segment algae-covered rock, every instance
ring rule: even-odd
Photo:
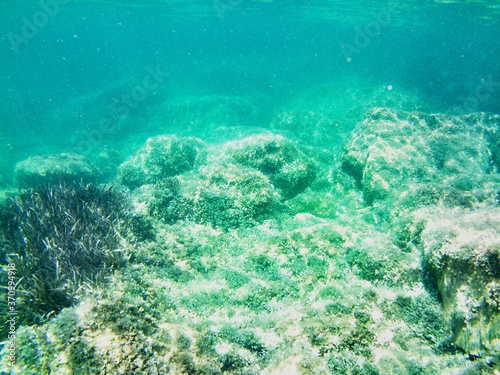
[[[313,182],[316,177],[318,167],[316,163],[305,155],[291,140],[278,135],[266,134],[247,138],[241,141],[236,149],[230,151],[235,161],[243,165],[254,168],[268,176],[272,184],[281,190],[284,198],[291,198],[302,192]]]
[[[138,207],[144,207],[148,214],[159,219],[165,224],[172,225],[180,221],[193,222],[210,225],[214,228],[229,229],[243,228],[257,224],[274,215],[281,198],[267,177],[260,172],[244,166],[224,163],[211,163],[199,169],[178,177],[169,177],[157,183],[148,185],[136,190],[134,194],[139,202]]]
[[[325,84],[316,86],[304,92],[292,103],[286,107],[271,120],[271,128],[276,132],[291,137],[304,144],[332,148],[336,150],[340,149],[345,140],[358,122],[362,121],[367,110],[376,107],[392,108],[396,110],[415,111],[426,111],[428,106],[419,98],[414,95],[399,88],[390,89],[386,86],[380,86],[372,88],[368,88],[362,83],[354,81],[346,81],[333,84]]]
[[[203,142],[199,139],[188,137],[178,137],[174,135],[162,135],[148,139],[146,143],[129,159],[119,166],[119,179],[123,185],[133,188],[147,184],[159,182],[166,178],[178,175],[193,168],[200,149],[203,147]]]
[[[224,166],[206,167],[203,171],[204,180],[194,198],[194,210],[196,219],[204,223],[209,223],[215,227],[232,228],[244,227],[263,220],[272,215],[278,204],[280,198],[266,176],[259,172],[242,166],[228,165]]]
[[[456,345],[470,355],[478,356],[500,352],[500,208],[490,208],[465,212],[442,212],[428,217],[428,224],[422,235],[425,247],[423,261],[427,287],[435,291],[442,302],[443,310],[454,332],[454,341]]]
[[[495,144],[494,136],[500,127],[500,116],[480,114],[460,117],[441,115],[432,115],[416,112],[406,112],[377,108],[369,113],[363,122],[359,124],[344,147],[345,151],[342,160],[342,171],[353,178],[356,184],[363,192],[365,203],[369,205],[377,201],[399,199],[408,196],[413,203],[437,203],[444,200],[451,206],[461,205],[470,206],[475,202],[485,198],[489,191],[488,183],[498,181],[498,176],[489,174],[494,166]],[[429,191],[436,189],[434,197],[429,197]]]
[[[193,204],[192,199],[185,199],[182,194],[182,188],[181,183],[177,177],[170,177],[156,184],[148,186],[149,193],[146,199],[148,203],[148,209],[149,213],[156,217],[158,217],[166,223],[171,225],[179,220],[193,219]],[[145,191],[138,192],[143,195],[142,199],[144,199]]]
[[[459,349],[476,356],[498,352],[500,332],[498,298],[500,236],[497,207],[497,194],[500,182],[497,163],[499,116],[478,113],[461,117],[399,111],[377,108],[370,111],[363,122],[354,130],[345,146],[339,175],[340,179],[362,191],[365,205],[387,204],[394,208],[394,215],[389,221],[394,233],[394,244],[407,253],[422,250],[423,278],[424,284],[441,302],[446,319],[453,332],[453,342]],[[370,263],[379,274],[385,269],[382,264],[363,261],[362,254],[356,254],[354,264],[361,260],[364,267]],[[413,211],[412,220],[404,219],[398,213]],[[350,176],[350,181],[343,180],[343,175]]]
[[[105,287],[85,282],[83,302],[34,327],[19,326],[16,333],[20,373],[55,373],[290,374],[446,374],[491,373],[498,370],[498,337],[499,262],[498,219],[498,117],[480,114],[457,117],[376,108],[352,134],[343,155],[330,148],[331,159],[318,157],[326,148],[324,143],[294,141],[276,134],[228,131],[223,137],[211,136],[219,142],[205,148],[200,140],[169,135],[153,138],[120,168],[119,180],[131,187],[136,215],[126,220],[132,229],[123,235],[125,253],[129,261],[115,271]],[[326,115],[315,113],[309,117],[298,114],[293,126],[305,121],[303,132],[318,119],[325,125],[335,126]],[[334,170],[339,166],[337,184],[332,189]],[[0,355],[0,367],[6,362]]]
[[[158,328],[156,316],[139,301],[115,300],[81,304],[75,309],[65,309],[55,318],[49,321],[42,327],[20,327],[16,339],[17,354],[15,372],[10,373],[35,374],[55,373],[62,374],[75,374],[79,373],[98,374],[102,373],[125,374],[136,374],[140,373],[157,374],[170,373],[166,355],[169,349],[169,337],[167,332]]]
[[[31,157],[18,163],[15,168],[15,179],[16,185],[20,188],[27,188],[39,185],[66,183],[79,183],[77,182],[89,183],[97,181],[101,175],[99,171],[86,157],[79,155],[62,153],[64,154]]]

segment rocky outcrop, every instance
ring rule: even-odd
[[[100,173],[96,167],[86,158],[80,155],[62,153],[64,154],[31,157],[18,163],[15,168],[15,179],[16,185],[20,188],[30,188],[38,185],[67,183],[76,183],[80,182],[87,183],[99,181]]]
[[[470,206],[485,199],[493,193],[492,184],[497,184],[500,180],[497,174],[489,173],[500,167],[494,155],[498,155],[498,130],[500,126],[500,116],[494,115],[476,114],[458,117],[399,111],[382,108],[378,108],[370,111],[363,122],[356,127],[345,146],[342,161],[342,171],[353,178],[357,187],[362,190],[365,204],[370,205],[378,201],[397,201],[405,199],[415,205],[445,203],[452,206]]]
[[[339,183],[361,191],[366,206],[385,207],[388,217],[408,215],[414,219],[400,230],[399,240],[404,239],[411,247],[397,245],[405,251],[422,251],[422,278],[428,290],[438,298],[442,305],[445,317],[453,331],[453,344],[470,355],[479,357],[500,351],[500,211],[498,207],[498,192],[500,188],[498,167],[500,116],[479,113],[463,116],[437,115],[377,108],[370,111],[363,122],[356,127],[345,146],[338,178]]]
[[[290,198],[304,191],[315,179],[318,167],[314,161],[310,159],[290,140],[281,136],[272,134],[255,136],[240,141],[236,149],[230,151],[233,158],[237,163],[257,169],[268,177],[273,185],[282,191],[282,195],[286,198]]]
[[[162,135],[147,139],[146,143],[131,157],[119,167],[119,173],[118,177],[121,183],[131,188],[135,188],[147,184],[160,182],[166,178],[176,176],[193,168],[199,151],[203,146],[203,142],[195,138],[187,137],[179,137],[172,135]]]
[[[470,355],[481,357],[486,353],[500,352],[500,209],[497,207],[466,212],[443,212],[430,216],[426,214],[427,225],[422,235],[424,244],[423,261],[425,278],[428,288],[435,291],[441,301],[444,312],[454,332],[454,341],[456,345]]]

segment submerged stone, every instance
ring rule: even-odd
[[[284,198],[291,198],[302,192],[315,180],[318,168],[317,164],[303,153],[292,141],[279,135],[269,134],[264,134],[247,138],[241,141],[236,149],[230,151],[235,161],[243,165],[254,168],[268,176],[272,184],[282,191]]]
[[[205,168],[202,172],[203,180],[194,198],[194,210],[196,219],[203,223],[209,223],[215,227],[220,227],[224,229],[244,227],[261,221],[271,216],[277,207],[280,198],[266,176],[257,171],[240,166],[226,165]]]
[[[442,189],[430,203],[436,203],[443,199],[451,206],[462,205],[469,206],[488,195],[488,183],[499,183],[498,175],[489,173],[497,168],[494,157],[498,152],[498,140],[494,137],[500,127],[500,116],[480,114],[460,117],[441,115],[433,115],[416,112],[395,111],[383,108],[377,108],[372,110],[353,132],[345,146],[341,164],[342,172],[352,177],[357,187],[362,190],[365,203],[370,205],[377,201],[400,199],[409,196],[412,202],[417,204],[426,200],[426,191],[436,186]],[[480,191],[474,191],[481,187],[485,188]]]
[[[147,139],[149,140],[129,159],[119,166],[119,170],[118,177],[121,183],[131,188],[135,188],[147,184],[159,182],[166,178],[175,176],[190,170],[194,167],[195,161],[201,148],[203,147],[203,142],[197,138],[187,137],[178,137],[174,135],[162,135]]]
[[[15,168],[15,183],[20,188],[27,188],[39,185],[67,183],[71,184],[80,182],[87,183],[94,182],[99,179],[100,173],[98,169],[85,157],[80,155],[62,153],[64,154],[31,157],[18,163]]]
[[[482,356],[486,353],[498,353],[500,349],[500,232],[500,211],[497,207],[466,212],[444,212],[428,217],[427,229],[422,233],[424,244],[424,271],[427,287],[435,290],[442,303],[444,313],[453,329],[455,344],[469,355]]]

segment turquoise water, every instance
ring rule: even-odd
[[[186,94],[217,95],[266,96],[269,110],[277,109],[313,86],[354,80],[365,85],[390,85],[397,90],[411,90],[427,100],[440,111],[462,106],[465,99],[472,95],[482,79],[499,82],[499,11],[497,2],[467,2],[402,1],[398,2],[360,1],[352,2],[330,1],[231,1],[224,2],[196,1],[97,2],[91,1],[69,1],[50,6],[52,14],[43,19],[43,10],[37,1],[14,2],[4,1],[1,6],[0,87],[2,94],[2,131],[14,149],[6,151],[11,162],[37,147],[73,149],[75,145],[71,138],[82,126],[92,130],[91,118],[83,119],[70,124],[53,118],[62,109],[71,111],[71,103],[119,82],[132,87],[142,81],[147,66],[167,70],[169,75],[158,88],[160,99]],[[474,110],[484,110],[499,113],[498,84],[495,91],[486,99],[472,104]],[[101,99],[103,108],[95,116],[104,116],[114,95],[121,97],[120,92]],[[133,114],[144,111],[158,98],[149,95]],[[25,28],[23,37],[24,16],[30,22],[39,15],[38,26]]]
[[[7,284],[14,267],[17,280],[15,367],[9,365],[8,323],[0,322],[1,373],[44,374],[332,374],[497,374],[500,369],[500,207],[500,5],[498,1],[348,1],[250,0],[164,1],[4,0],[0,5],[0,259],[2,284]],[[2,292],[1,308],[8,312],[7,292]]]

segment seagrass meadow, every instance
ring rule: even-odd
[[[4,1],[0,6],[0,258],[0,374],[239,375],[451,375],[500,374],[500,9],[494,1],[276,1],[77,1],[49,0],[24,2]]]

